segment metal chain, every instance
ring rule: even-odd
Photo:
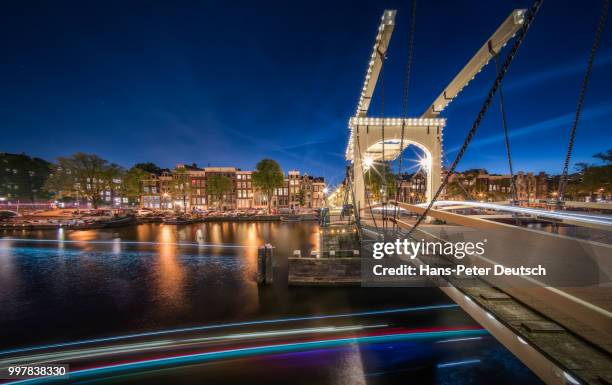
[[[362,245],[362,239],[361,228],[360,215],[356,210],[356,199],[353,184],[354,175],[351,174],[351,170],[349,169],[347,174],[348,178],[348,185],[350,189],[350,193],[352,198],[353,204],[353,212],[355,219],[355,224],[358,232],[358,236],[360,244],[361,247]],[[353,174],[354,172],[354,167],[353,169]],[[350,214],[349,217],[350,218]],[[350,223],[350,219],[349,220]]]
[[[408,51],[408,57],[406,65],[403,95],[403,118],[406,119],[408,115],[408,104],[409,88],[413,56],[413,51],[415,30],[416,18],[416,0],[413,0],[412,5],[411,27],[410,28]],[[402,157],[401,155],[404,148],[405,125],[405,121],[402,122],[400,149],[400,155],[398,172],[401,176],[402,166]]]
[[[513,166],[512,162],[510,146],[508,129],[506,116],[504,99],[503,94],[502,84],[500,84],[498,92],[499,96],[501,116],[504,133],[505,141],[506,152],[509,166],[509,170],[511,178],[511,191],[512,203],[513,206],[517,199],[516,183],[514,179]],[[495,62],[496,73],[500,72],[499,71],[499,52],[494,56]]]
[[[385,108],[384,66],[385,61],[386,57],[386,52],[380,56],[381,64],[380,78],[381,84],[381,110],[382,120],[381,124],[382,148],[382,167],[383,165],[382,175],[380,196],[382,205],[383,203],[382,219],[382,223],[383,231],[386,231],[387,224],[386,219],[386,194],[387,190],[386,179],[385,148],[385,114],[384,106]]]
[[[408,115],[408,106],[409,86],[410,82],[414,47],[414,40],[416,20],[416,0],[412,0],[411,22],[410,26],[408,50],[408,56],[405,71],[405,75],[403,93],[403,118],[402,122],[398,170],[398,180],[396,183],[396,201],[395,203],[396,209],[394,213],[394,219],[397,220],[399,216],[399,211],[397,208],[397,202],[399,198],[402,182],[402,164],[403,160],[402,153],[404,149],[405,125],[405,121]],[[413,179],[411,177],[408,183]],[[394,221],[394,229],[396,223]]]
[[[361,150],[358,132],[355,136],[356,142],[361,168],[360,172],[363,174],[364,184],[365,186],[365,171],[363,167],[363,160],[361,154]],[[377,232],[379,232],[377,223],[372,208],[370,198],[368,194],[364,194],[366,195],[366,202],[368,206],[373,222]],[[353,200],[354,204],[355,207],[356,205],[355,198],[354,196]],[[353,166],[353,168],[353,174],[355,171]],[[358,208],[354,207],[354,210],[358,210],[356,209]],[[374,168],[374,165],[370,166]],[[354,174],[353,177],[354,179]],[[354,190],[353,193],[354,195]],[[360,212],[359,215],[360,217]]]
[[[565,191],[567,184],[569,165],[574,143],[576,131],[589,82],[595,57],[606,22],[608,13],[608,8],[609,0],[604,0],[602,6],[599,22],[591,49],[585,73],[583,79],[579,94],[575,115],[570,133],[566,156],[564,162],[563,170],[559,184],[558,198],[558,202],[564,200]]]
[[[450,177],[454,172],[459,162],[462,158],[482,121],[506,73],[525,37],[525,36],[544,0],[535,0],[525,18],[524,24],[521,29],[517,32],[515,41],[510,51],[506,57],[502,66],[498,72],[495,80],[488,93],[487,97],[484,102],[456,157],[444,178],[442,183],[425,210],[419,217],[415,224],[406,235],[408,236],[412,234],[427,216],[432,207],[447,184]]]

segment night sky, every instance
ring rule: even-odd
[[[0,14],[0,111],[1,151],[29,154],[49,159],[79,151],[93,153],[128,167],[137,162],[152,161],[168,168],[179,162],[250,169],[263,157],[275,158],[285,170],[296,168],[338,182],[343,173],[348,118],[354,113],[380,17],[385,8],[399,9],[385,71],[385,115],[400,116],[410,14],[410,1],[307,1],[286,2],[242,1],[82,1],[4,2]],[[600,1],[567,2],[546,0],[506,78],[504,86],[515,166],[519,170],[560,172],[578,92],[600,10]],[[529,7],[530,1],[441,1],[419,1],[409,112],[418,117],[514,8]],[[576,140],[573,162],[593,162],[592,155],[612,147],[611,112],[612,26],[608,25],[599,51]],[[444,146],[451,161],[476,115],[494,76],[494,66],[488,65],[442,115],[448,118]],[[459,168],[483,167],[495,172],[507,172],[499,108],[496,99]],[[369,112],[372,117],[380,114],[380,87]]]

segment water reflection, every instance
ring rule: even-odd
[[[256,283],[257,248],[266,243],[274,244],[274,253],[282,258],[291,255],[294,249],[301,249],[305,255],[318,246],[318,226],[314,223],[258,223],[208,223],[183,226],[148,224],[124,228],[91,230],[50,230],[31,232],[0,232],[0,237],[55,240],[51,243],[0,241],[0,328],[10,332],[1,334],[6,344],[23,342],[22,328],[40,330],[39,340],[72,333],[90,334],[97,330],[104,334],[109,329],[151,329],[161,324],[172,325],[220,319],[252,318],[264,311],[278,309],[278,301],[262,295]],[[49,320],[41,326],[39,319]],[[289,302],[285,292],[282,298]]]
[[[185,306],[184,293],[183,291],[185,274],[183,268],[178,260],[178,253],[177,246],[173,244],[177,242],[175,228],[170,226],[163,226],[159,233],[158,240],[161,244],[159,248],[159,256],[157,262],[153,264],[155,279],[157,286],[156,291],[153,295],[157,300],[161,306],[168,310],[174,311]]]

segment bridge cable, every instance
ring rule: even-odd
[[[386,52],[381,55],[381,69],[380,73],[381,89],[381,112],[382,118],[381,125],[382,147],[382,170],[381,183],[380,200],[382,204],[383,208],[382,215],[382,222],[383,232],[386,232],[387,225],[386,194],[387,196],[386,174],[385,151],[385,114],[384,116],[385,108],[384,110],[385,104],[384,69],[384,65],[386,57]]]
[[[398,180],[396,183],[396,193],[394,217],[396,221],[399,217],[399,212],[397,204],[402,184],[402,164],[403,160],[402,153],[404,149],[405,127],[408,114],[408,105],[409,87],[411,76],[412,65],[414,49],[414,41],[416,21],[416,9],[417,1],[413,0],[412,3],[411,17],[408,48],[408,56],[405,69],[405,74],[403,92],[403,109],[401,134],[398,169]],[[411,177],[408,181],[409,186],[412,179]],[[397,223],[394,221],[394,231]]]
[[[496,78],[491,87],[484,102],[457,155],[437,191],[423,213],[419,217],[413,227],[408,231],[407,236],[412,234],[424,220],[448,182],[450,177],[454,172],[458,164],[464,155],[467,149],[482,121],[506,73],[525,37],[527,32],[534,20],[544,0],[535,0],[525,17],[524,23],[520,30],[517,32],[515,41],[498,72]]]
[[[349,167],[347,174],[347,180],[351,195],[353,203],[353,214],[355,218],[355,223],[360,244],[360,250],[362,246],[362,237],[361,228],[360,213],[356,212],[356,207],[355,203],[356,201],[355,192],[353,187],[353,183],[354,175],[353,176]],[[353,172],[354,174],[354,167]],[[350,221],[350,214],[349,219]],[[347,190],[348,192],[348,187]]]
[[[608,8],[609,0],[603,0],[602,8],[600,18],[591,49],[583,79],[579,93],[574,120],[571,128],[567,151],[559,184],[559,188],[557,202],[559,203],[564,200],[564,197],[567,184],[569,163],[573,149],[576,131],[589,82],[595,57],[606,22],[608,13]]]
[[[350,167],[347,167],[346,171],[345,180],[346,184],[344,189],[343,208],[341,212],[341,217],[343,217],[345,206],[348,210],[349,200],[349,193],[348,184],[350,180]],[[350,212],[347,216],[349,224],[351,224],[350,221],[351,223]]]
[[[500,83],[498,91],[502,125],[503,126],[506,152],[511,180],[511,184],[510,189],[511,189],[512,205],[516,204],[517,198],[516,182],[514,178],[513,166],[510,147],[509,134],[506,115],[505,104],[503,94],[502,84]],[[496,73],[500,72],[499,71],[499,52],[494,55]]]
[[[365,171],[363,165],[363,159],[362,159],[360,143],[359,138],[359,131],[357,131],[354,139],[355,139],[358,154],[361,167],[361,171],[364,182],[365,186]],[[373,212],[369,195],[365,193],[366,197],[366,201],[377,233],[379,232],[378,226]],[[353,188],[353,202],[355,207],[355,198],[355,192]],[[354,211],[358,209],[360,210],[361,208],[354,207]],[[368,174],[369,181],[371,181],[369,172]],[[353,174],[355,171],[353,166],[353,168]],[[375,165],[372,164],[371,168]],[[360,217],[361,213],[358,212]],[[371,184],[371,182],[368,183]],[[354,179],[354,174],[353,177]]]

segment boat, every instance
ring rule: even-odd
[[[77,220],[79,221],[74,221],[65,225],[64,227],[65,227],[72,230],[83,230],[100,229],[106,227],[106,223],[102,221],[88,220]]]
[[[166,224],[182,225],[191,223],[192,221],[182,216],[176,216],[174,217],[168,217],[163,219],[163,223]]]
[[[104,227],[110,228],[114,227],[118,227],[126,225],[128,225],[136,223],[136,217],[132,215],[128,215],[126,216],[113,218],[109,220],[104,222]]]
[[[288,215],[282,215],[280,216],[280,220],[283,222],[298,222],[302,220],[301,216],[296,214],[290,214]]]

